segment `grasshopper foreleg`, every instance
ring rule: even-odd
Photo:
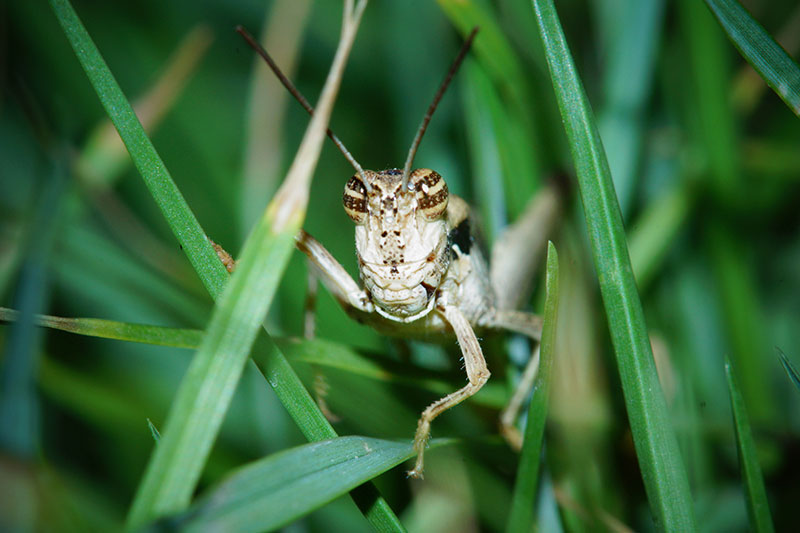
[[[417,453],[417,457],[414,469],[408,472],[409,477],[421,478],[424,466],[424,452],[430,433],[431,422],[444,411],[456,405],[477,393],[489,379],[490,374],[478,340],[469,322],[457,306],[451,304],[437,305],[437,309],[451,325],[455,333],[463,355],[467,376],[469,381],[467,385],[433,403],[424,410],[419,420],[414,442],[414,448]]]

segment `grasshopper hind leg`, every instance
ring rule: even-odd
[[[495,310],[490,319],[486,322],[485,327],[491,329],[508,331],[524,335],[536,344],[511,398],[501,414],[499,423],[501,433],[506,440],[514,449],[519,450],[522,444],[522,436],[515,424],[519,413],[534,384],[539,364],[539,343],[541,339],[542,327],[542,320],[539,316],[522,311],[510,310]]]
[[[539,342],[541,338],[542,321],[540,317],[517,309],[530,298],[532,286],[531,281],[543,257],[547,238],[551,234],[560,210],[560,202],[557,190],[553,187],[547,187],[529,202],[523,214],[498,237],[491,251],[490,281],[496,298],[494,312],[484,325],[490,329],[505,330],[521,334],[531,339],[535,346],[512,397],[500,417],[500,432],[513,448],[520,449],[522,444],[522,436],[515,423],[519,413],[534,384],[539,362]]]
[[[538,266],[542,262],[548,236],[552,234],[552,230],[558,217],[560,202],[558,194],[554,187],[547,187],[530,200],[522,215],[502,232],[492,247],[489,276],[496,300],[495,305],[496,309],[517,309],[530,299],[532,287],[531,282]]]

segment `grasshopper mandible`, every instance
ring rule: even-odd
[[[408,338],[455,335],[463,355],[468,384],[428,406],[420,417],[414,440],[417,457],[415,467],[407,473],[411,477],[422,477],[425,447],[430,434],[430,425],[439,414],[477,393],[491,376],[475,332],[505,330],[520,333],[539,343],[541,332],[540,317],[515,309],[522,301],[558,209],[558,197],[552,189],[547,188],[530,201],[522,217],[504,231],[492,248],[491,269],[473,238],[470,227],[470,210],[465,201],[449,192],[444,178],[430,168],[411,169],[415,154],[436,107],[468,51],[477,32],[476,27],[465,41],[428,109],[411,146],[403,169],[364,170],[330,129],[327,133],[356,171],[345,185],[343,197],[344,210],[355,224],[355,242],[361,287],[320,243],[302,229],[296,238],[296,245],[307,257],[316,275],[350,316],[386,335]],[[514,425],[517,413],[532,385],[538,363],[538,347],[532,354],[515,393],[501,416],[501,432],[512,445],[519,447],[522,438]],[[313,114],[313,109],[262,48],[244,29],[236,29],[264,59],[279,79],[308,112]],[[221,259],[230,271],[236,266],[229,254],[214,244]]]

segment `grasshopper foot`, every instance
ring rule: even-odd
[[[521,451],[523,441],[523,437],[521,431],[513,425],[508,425],[501,421],[500,426],[500,433],[512,449],[517,452]]]
[[[230,254],[223,248],[212,240],[208,239],[216,252],[219,258],[222,263],[226,268],[229,273],[233,273],[236,266],[236,262]]]

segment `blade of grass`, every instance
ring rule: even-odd
[[[743,397],[739,389],[730,361],[726,357],[725,368],[729,389],[736,433],[740,466],[745,488],[748,512],[752,529],[758,532],[772,532],[774,529],[767,499],[765,486],[750,425],[744,403]]]
[[[157,443],[159,442],[161,437],[159,432],[157,428],[149,418],[147,420],[148,428],[149,428],[154,441]]]
[[[227,272],[221,264],[188,206],[173,182],[91,39],[67,0],[52,0],[51,4],[57,17],[91,82],[127,147],[131,156],[185,252],[213,298],[218,298],[228,278]],[[309,439],[318,440],[335,437],[335,433],[305,389],[293,369],[267,336],[262,334],[259,339],[266,370],[265,375],[292,417]],[[375,529],[383,531],[401,531],[403,527],[389,506],[372,485],[365,485],[352,493],[353,498]],[[220,401],[217,405],[217,413],[224,413],[228,406]],[[297,205],[292,202],[289,212]],[[228,370],[235,370],[232,365]]]
[[[176,186],[117,83],[68,0],[50,0],[55,14],[100,100],[128,150],[135,165],[205,287],[214,297],[218,296],[227,282],[228,276],[194,215]]]
[[[705,0],[707,5],[717,19],[724,30],[741,54],[753,67],[764,80],[796,115],[800,116],[800,67],[789,55],[749,13],[740,3],[734,0]]]
[[[197,26],[188,33],[165,65],[157,80],[133,105],[138,118],[147,132],[151,132],[159,126],[164,116],[172,107],[195,72],[199,63],[208,49],[213,39],[212,31],[206,26]],[[99,124],[90,135],[82,151],[74,163],[74,170],[81,183],[94,191],[108,189],[127,167],[130,159],[111,122],[107,120]]]
[[[183,348],[197,348],[200,344],[203,334],[202,330],[172,328],[128,323],[108,320],[87,318],[67,318],[48,315],[35,315],[35,325],[87,336]],[[10,322],[18,320],[19,312],[0,306],[0,321]]]
[[[548,242],[547,264],[545,278],[545,293],[544,320],[540,352],[540,362],[534,390],[530,402],[519,464],[512,497],[512,506],[506,529],[509,533],[530,531],[533,521],[533,513],[536,506],[536,490],[538,482],[544,431],[548,405],[550,381],[558,311],[558,255],[552,242]]]
[[[430,370],[420,371],[384,358],[361,354],[344,345],[320,339],[308,340],[292,338],[277,338],[273,340],[282,353],[290,360],[337,369],[375,380],[413,386],[444,395],[456,388],[456,381],[436,377]],[[85,336],[181,348],[197,349],[201,344],[204,334],[202,330],[165,327],[89,318],[68,318],[49,315],[34,315],[34,323],[40,326]],[[470,400],[474,404],[496,408],[502,408],[508,400],[505,388],[501,383],[489,383],[482,390],[482,394]],[[0,322],[13,322],[19,320],[19,312],[11,309],[0,307]]]
[[[474,53],[486,67],[493,80],[513,99],[513,105],[521,109],[527,109],[528,105],[524,90],[527,83],[523,75],[523,70],[518,59],[494,15],[484,0],[438,0],[439,5],[462,35],[466,36],[475,26],[480,27],[480,33],[473,45]]]
[[[750,114],[762,99],[766,89],[771,88],[763,80],[759,73],[748,64],[740,68],[734,80],[731,98],[736,109],[744,114]],[[781,27],[777,32],[773,32],[775,40],[790,55],[796,55],[800,49],[800,5],[796,5],[792,12],[781,23]]]
[[[182,531],[202,532],[208,531],[247,532],[275,530],[326,504],[372,478],[414,456],[411,444],[354,436],[349,436],[301,446],[277,453],[242,467],[204,495],[181,517],[177,517],[176,522]],[[438,439],[431,441],[430,446],[436,447],[451,441]]]
[[[306,438],[312,441],[318,441],[335,438],[338,436],[329,422],[321,412],[316,402],[302,385],[298,376],[291,367],[286,358],[281,355],[274,343],[262,335],[257,338],[254,353],[254,361],[273,389],[277,396]],[[353,499],[367,519],[376,530],[382,532],[406,531],[386,501],[371,484],[365,484],[350,492]]]
[[[552,0],[533,0],[533,6],[558,102],[576,167],[593,257],[619,369],[629,421],[646,490],[657,527],[666,531],[690,531],[696,529],[687,474],[683,464],[656,371],[641,304],[632,272],[621,215],[608,165],[593,115],[572,59]]]
[[[782,350],[777,349],[780,360],[783,367],[786,373],[794,384],[798,391],[800,391],[800,374]]]
[[[345,7],[341,39],[317,108],[283,184],[245,243],[237,268],[219,299],[203,340],[179,388],[164,427],[163,435],[149,463],[129,514],[128,527],[141,527],[152,519],[184,509],[189,502],[225,413],[220,405],[227,407],[288,261],[294,246],[294,239],[305,217],[311,180],[320,152],[343,72],[365,5],[362,0],[353,11]]]

